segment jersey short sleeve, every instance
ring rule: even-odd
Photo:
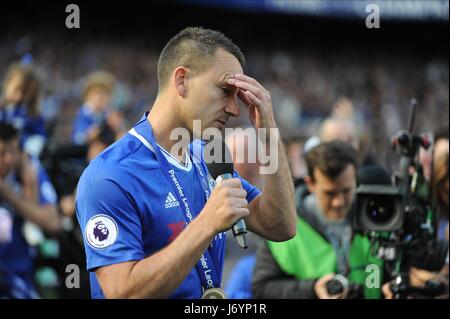
[[[120,185],[112,179],[86,174],[88,175],[81,178],[77,190],[76,210],[80,226],[82,230],[86,253],[87,263],[87,270],[92,271],[99,267],[134,260],[140,260],[144,258],[141,220],[130,194],[121,186],[127,182],[125,181]]]
[[[259,189],[240,176],[235,170],[232,177],[238,178],[240,179],[243,187],[247,193],[247,197],[246,198],[249,203],[261,193]]]

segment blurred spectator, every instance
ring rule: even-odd
[[[33,273],[35,253],[33,247],[40,243],[42,239],[41,229],[50,234],[55,234],[61,229],[54,201],[56,200],[54,192],[42,169],[32,163],[29,157],[21,152],[19,144],[20,136],[18,131],[9,124],[0,121],[0,204],[2,216],[1,220],[3,233],[1,237],[0,248],[0,259],[9,273],[20,278],[25,283],[30,291],[34,290]]]
[[[75,213],[75,205],[76,189],[70,194],[61,196],[59,204],[62,215],[62,224],[63,230],[59,236],[60,246],[59,267],[58,271],[61,277],[66,276],[65,267],[70,264],[74,264],[80,266],[80,289],[68,289],[65,285],[61,285],[60,290],[60,297],[63,298],[77,299],[82,298],[90,298],[90,290],[89,275],[86,269],[86,263],[83,238]],[[114,131],[107,123],[103,123],[95,135],[90,139],[86,154],[86,166],[106,148],[116,140],[116,135]]]
[[[328,142],[336,140],[340,140],[348,143],[354,147],[358,152],[358,163],[364,166],[374,164],[375,162],[371,155],[368,155],[369,146],[368,139],[369,141],[368,133],[362,133],[357,123],[353,120],[349,118],[333,117],[327,117],[322,123],[319,129],[318,134],[311,137],[305,142],[304,153],[306,153],[313,148],[323,142]]]
[[[323,142],[329,142],[335,140],[341,140],[350,144],[358,151],[358,164],[365,166],[375,164],[375,161],[370,151],[371,147],[368,130],[363,130],[361,123],[361,121],[355,111],[352,101],[346,97],[342,97],[335,102],[332,106],[332,110],[330,116],[324,119],[319,128],[317,135],[312,136],[305,142],[304,153],[308,152],[311,149]]]
[[[295,196],[298,216],[296,237],[286,242],[267,242],[262,244],[258,250],[252,286],[255,298],[353,298],[357,297],[376,298],[380,297],[380,289],[365,286],[367,275],[365,269],[367,264],[381,265],[381,261],[370,255],[370,241],[360,234],[352,234],[350,217],[349,213],[353,202],[356,186],[356,174],[357,164],[356,151],[347,143],[340,141],[327,142],[323,143],[309,151],[306,156],[308,171],[304,184],[297,187]],[[359,289],[346,289],[334,295],[327,289],[327,285],[334,277],[335,273],[345,276],[351,283],[359,285]]]
[[[347,119],[331,118],[327,118],[322,124],[320,128],[319,135],[321,142],[329,142],[335,140],[341,140],[350,144],[357,150],[359,145],[358,140],[358,134],[355,123],[352,121]]]
[[[439,229],[439,238],[445,238],[444,233],[447,232],[447,241],[448,239],[449,202],[449,168],[448,164],[449,150],[449,128],[448,125],[442,126],[436,129],[434,135],[434,141],[432,147],[432,178],[431,180],[433,196],[435,201],[438,205],[440,226]]]
[[[83,97],[84,103],[78,112],[73,124],[72,141],[77,144],[87,143],[98,131],[100,124],[106,120],[108,115],[111,110],[112,97],[115,84],[115,79],[113,75],[104,71],[97,71],[88,75],[85,81],[84,86]]]
[[[46,136],[45,125],[43,117],[41,116],[40,103],[41,82],[35,68],[31,65],[17,64],[13,64],[7,71],[3,85],[3,95],[0,101],[0,121],[8,122],[21,132],[21,143],[26,151],[34,156],[38,156],[44,145]]]
[[[446,238],[448,241],[449,215],[449,153],[443,153],[437,158],[434,164],[433,185],[433,192],[435,196],[438,206],[439,220],[440,224],[439,231],[439,237],[443,239]]]
[[[306,166],[303,155],[305,151],[305,146],[304,142],[302,138],[290,137],[292,138],[285,139],[285,144],[287,156],[292,176],[296,182],[306,175]]]
[[[434,133],[433,150],[433,163],[436,163],[438,158],[439,158],[444,154],[449,153],[449,128],[448,123],[447,125],[441,126],[436,129]]]

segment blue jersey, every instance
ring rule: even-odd
[[[79,110],[73,123],[72,142],[76,144],[81,144],[85,143],[87,138],[87,134],[90,128],[94,125],[100,125],[105,118],[106,117],[104,113],[95,113],[90,110],[89,106],[85,104]]]
[[[123,137],[100,154],[86,169],[80,179],[77,190],[76,209],[78,220],[83,233],[87,262],[87,268],[90,273],[92,298],[103,298],[104,296],[95,275],[95,270],[100,267],[123,262],[141,260],[155,253],[171,243],[186,226],[186,220],[174,191],[162,170],[154,151],[150,124],[145,116]],[[197,216],[204,206],[205,197],[190,154],[186,153],[186,164],[182,165],[167,152],[163,150],[162,152],[174,171],[179,183],[183,186],[184,194],[190,203],[193,217]],[[199,298],[202,293],[201,280],[195,266],[183,282],[169,298]],[[223,244],[211,257],[214,261],[217,272],[221,278],[225,249]],[[241,178],[244,189],[247,191],[247,198],[249,202],[259,194],[260,191]],[[220,233],[213,242],[224,242],[224,234]],[[212,189],[213,180],[209,177],[209,184]],[[201,166],[206,170],[206,165],[202,161]]]
[[[42,116],[32,117],[28,115],[27,110],[25,105],[18,105],[16,106],[8,106],[0,110],[0,122],[6,122],[12,125],[21,132],[22,143],[32,136],[37,135],[44,137],[46,136],[45,126],[45,122]]]
[[[5,269],[11,274],[21,279],[30,291],[34,288],[33,280],[34,260],[36,252],[34,248],[29,245],[24,237],[23,233],[24,219],[16,213],[12,207],[6,202],[0,201],[0,224],[3,220],[3,224],[10,223],[12,227],[9,230],[9,234],[3,233],[0,240],[0,259]],[[37,160],[33,160],[33,165],[37,173],[39,188],[39,205],[56,204],[56,193],[51,183],[45,170]],[[16,175],[13,173],[6,177],[7,181],[17,193],[21,193],[21,188]]]

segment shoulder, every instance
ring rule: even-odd
[[[79,187],[85,185],[93,185],[107,181],[114,182],[123,187],[125,187],[131,183],[137,178],[142,178],[143,174],[153,171],[159,168],[160,166],[153,152],[149,149],[138,139],[131,134],[127,133],[119,140],[107,148],[101,153],[90,163],[81,176],[79,183]]]

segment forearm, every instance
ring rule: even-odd
[[[209,246],[215,234],[214,230],[207,224],[201,214],[188,225],[172,243],[160,251],[146,258],[135,263],[127,275],[123,277],[123,281],[118,281],[117,278],[101,278],[102,274],[100,272],[100,281],[106,297],[113,298],[166,298],[180,285],[198,261],[203,253]]]
[[[264,185],[258,209],[259,219],[266,230],[270,232],[271,239],[275,240],[280,236],[280,240],[285,240],[287,232],[292,238],[295,234],[296,228],[296,216],[294,200],[294,191],[292,177],[288,164],[283,143],[279,140],[277,149],[278,169],[272,174],[264,175]]]
[[[46,205],[42,206],[29,199],[23,197],[16,193],[3,183],[0,183],[0,196],[13,207],[14,210],[23,218],[32,222],[47,232],[52,233],[57,233],[60,229],[59,215],[54,205]]]

